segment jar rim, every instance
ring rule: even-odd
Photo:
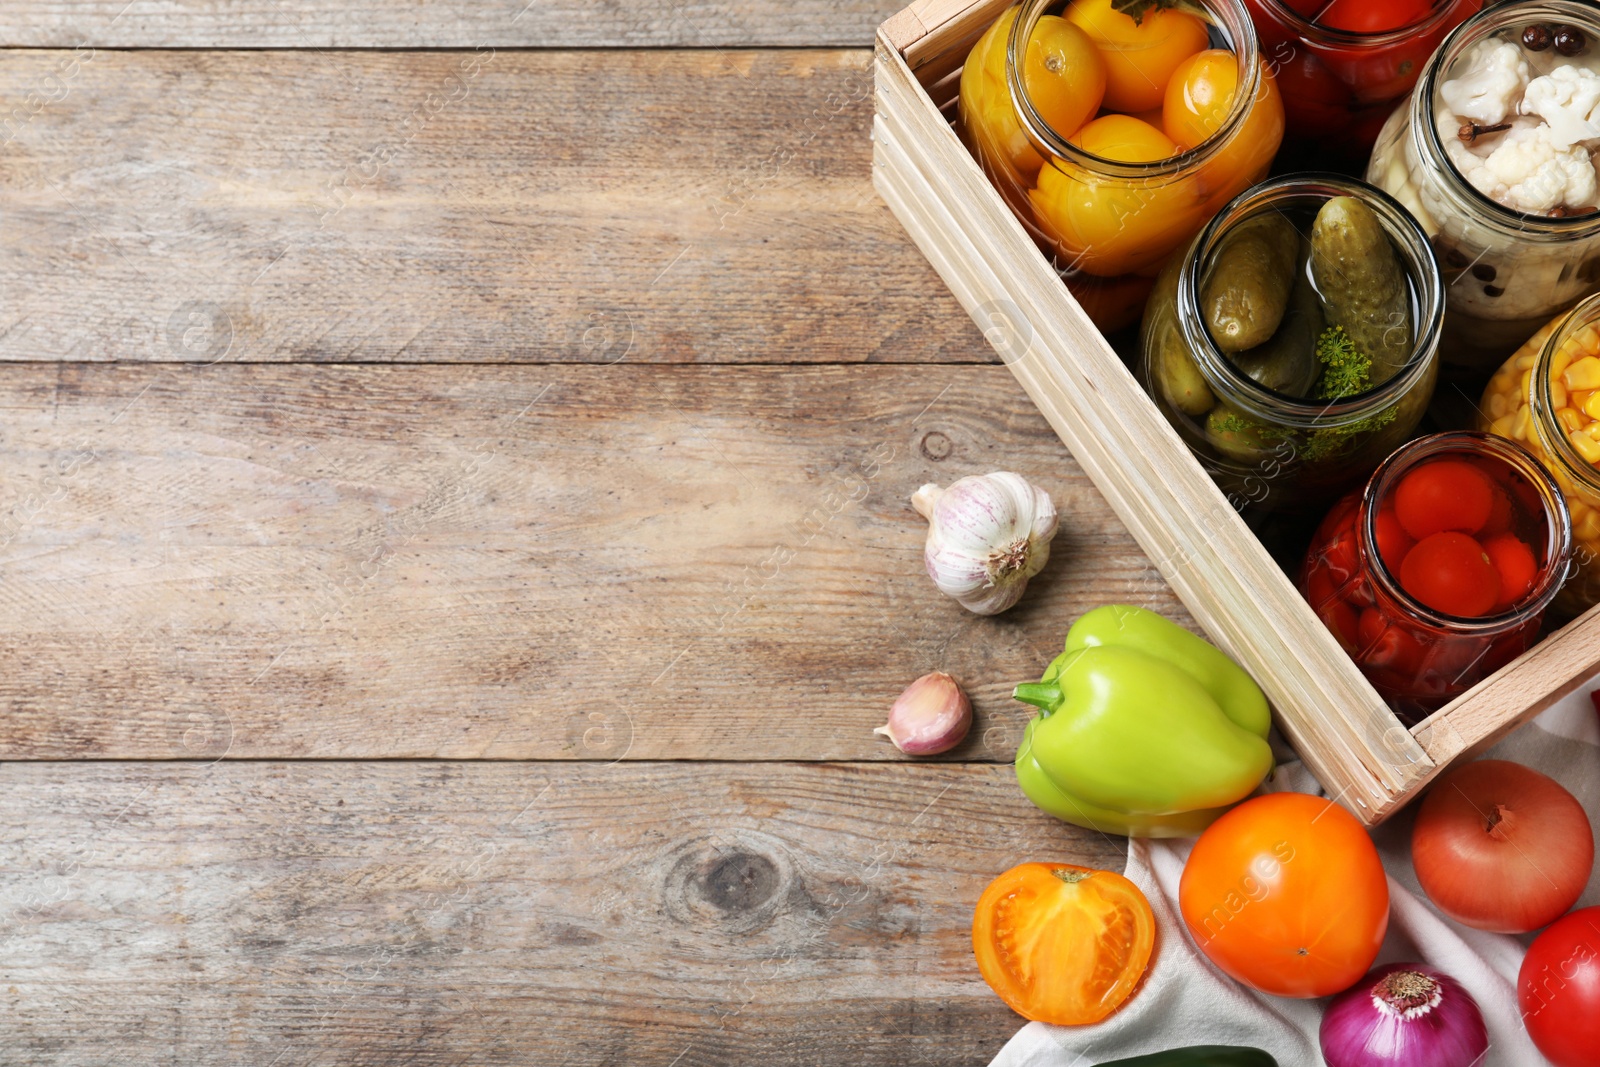
[[[1393,197],[1364,181],[1326,172],[1303,172],[1272,179],[1245,190],[1212,218],[1185,252],[1179,276],[1177,299],[1179,325],[1192,357],[1210,387],[1248,415],[1303,430],[1340,428],[1354,424],[1390,406],[1422,381],[1434,363],[1441,337],[1445,306],[1443,279],[1427,236],[1413,216]],[[1233,228],[1290,200],[1319,199],[1324,202],[1339,196],[1355,197],[1371,207],[1404,260],[1406,272],[1415,287],[1418,323],[1410,356],[1402,369],[1386,381],[1352,397],[1334,401],[1292,397],[1265,387],[1241,371],[1219,350],[1202,322],[1199,265],[1206,262],[1221,240]]]
[[[1488,216],[1484,221],[1523,240],[1561,241],[1600,232],[1600,211],[1562,218],[1523,212],[1500,203],[1470,184],[1450,157],[1440,137],[1436,121],[1438,81],[1448,66],[1460,59],[1467,49],[1510,24],[1542,18],[1559,18],[1582,24],[1600,38],[1600,23],[1594,6],[1581,0],[1542,0],[1536,3],[1492,3],[1451,30],[1431,57],[1411,101],[1411,133],[1421,156],[1451,176],[1453,189]]]
[[[1579,303],[1557,320],[1555,326],[1536,359],[1530,375],[1528,400],[1534,433],[1547,454],[1559,464],[1561,474],[1600,496],[1600,472],[1579,454],[1564,433],[1555,432],[1557,423],[1551,390],[1552,366],[1564,343],[1581,330],[1591,327],[1600,328],[1600,294],[1595,294]]]
[[[1018,14],[1010,30],[1006,55],[1006,78],[1013,109],[1026,136],[1054,156],[1100,175],[1130,179],[1172,177],[1205,162],[1221,151],[1241,128],[1261,93],[1264,65],[1254,24],[1242,0],[1194,0],[1199,5],[1234,24],[1220,26],[1228,35],[1243,74],[1245,54],[1254,57],[1235,94],[1233,105],[1221,127],[1201,144],[1162,160],[1140,163],[1116,161],[1082,150],[1048,125],[1033,106],[1022,77],[1021,55],[1045,9],[1062,0],[1020,0]]]
[[[1267,9],[1269,14],[1312,43],[1342,46],[1374,47],[1398,43],[1429,31],[1453,14],[1454,2],[1441,3],[1432,8],[1428,15],[1406,26],[1391,30],[1369,32],[1339,29],[1314,23],[1281,0],[1256,0]]]
[[[1478,431],[1452,431],[1419,438],[1402,446],[1385,459],[1373,473],[1362,493],[1358,547],[1377,588],[1427,625],[1460,633],[1490,635],[1519,626],[1546,610],[1564,585],[1573,544],[1571,517],[1559,487],[1550,473],[1528,449],[1505,437]],[[1423,462],[1450,453],[1494,456],[1536,486],[1546,516],[1546,540],[1541,582],[1519,602],[1501,613],[1475,618],[1455,616],[1428,607],[1406,593],[1377,550],[1376,520],[1382,503],[1395,481]]]

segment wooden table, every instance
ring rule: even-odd
[[[1029,858],[1121,866],[1121,843],[1054,823],[1019,795],[1009,763],[1028,711],[1007,696],[1051,657],[1076,614],[1114,600],[1188,617],[870,188],[871,30],[899,0],[532,0],[16,0],[7,6],[0,88],[0,458],[0,760],[1,1063],[632,1065],[985,1063],[1019,1024],[978,978],[969,949],[970,907],[991,876]],[[1015,612],[979,620],[936,593],[921,568],[922,522],[907,504],[918,485],[1011,468],[1050,489],[1065,517],[1050,566]],[[934,668],[957,675],[979,708],[972,738],[946,760],[911,762],[871,733],[902,686]]]

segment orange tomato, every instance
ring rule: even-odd
[[[1026,863],[1004,872],[989,885],[978,902],[973,923],[973,945],[979,968],[986,982],[1014,1011],[1028,1019],[1059,1025],[1081,1025],[1099,1022],[1114,1012],[1129,998],[1147,967],[1154,946],[1155,922],[1152,910],[1139,888],[1120,874],[1065,864]]]
[[[1103,176],[1059,159],[1044,167],[1030,196],[1037,220],[1066,265],[1099,277],[1115,277],[1145,269],[1161,262],[1203,224],[1202,203],[1195,177],[1171,176],[1142,179]],[[1071,140],[1074,145],[1099,157],[1120,162],[1154,162],[1175,155],[1178,147],[1160,130],[1129,116],[1106,115],[1088,124]]]
[[[1389,914],[1388,884],[1377,852],[1361,823],[1330,800],[1297,793],[1275,793],[1249,800],[1228,812],[1202,834],[1192,850],[1180,880],[1179,903],[1187,927],[1202,951],[1222,970],[1247,986],[1272,995],[1302,998],[1328,996],[1348,988],[1369,970],[1383,941]]]
[[[1178,67],[1168,86],[1163,111],[1163,128],[1176,144],[1185,150],[1196,148],[1217,133],[1229,117],[1238,93],[1240,74],[1238,56],[1230,51],[1214,49],[1196,54]],[[1285,131],[1285,109],[1275,78],[1263,63],[1256,98],[1243,123],[1199,171],[1203,196],[1224,202],[1265,176],[1280,145]]]
[[[1209,46],[1207,23],[1191,14],[1159,6],[1143,11],[1139,19],[1115,9],[1112,0],[1074,0],[1064,13],[1067,20],[1083,29],[1105,57],[1107,80],[1104,105],[1108,110],[1129,113],[1147,112],[1161,107],[1172,73],[1184,60]]]
[[[1041,118],[1062,137],[1071,137],[1100,107],[1106,80],[1104,59],[1083,31],[1057,16],[1042,16],[1036,25],[1025,52],[1023,76],[1028,95]],[[1010,168],[1013,180],[1032,182],[1044,160],[1025,132],[1013,105],[1006,73],[1008,42],[1017,11],[1012,7],[991,25],[969,55],[961,76],[960,99],[962,122],[988,159]]]

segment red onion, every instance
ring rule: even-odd
[[[1479,1008],[1462,986],[1450,977],[1419,963],[1389,964],[1371,971],[1361,982],[1333,999],[1322,1018],[1319,1043],[1328,1067],[1471,1067],[1481,1061],[1489,1047],[1487,1033]]]

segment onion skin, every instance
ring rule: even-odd
[[[1420,885],[1438,909],[1463,925],[1498,933],[1527,933],[1541,928],[1561,917],[1576,903],[1589,881],[1595,856],[1591,823],[1578,800],[1553,779],[1531,768],[1503,760],[1480,760],[1454,768],[1433,785],[1419,809],[1412,833],[1412,861]]]
[[[1398,963],[1376,968],[1352,988],[1334,998],[1323,1015],[1319,1037],[1322,1054],[1328,1067],[1471,1067],[1481,1062],[1488,1048],[1488,1034],[1476,1001],[1453,978],[1423,964]]]

